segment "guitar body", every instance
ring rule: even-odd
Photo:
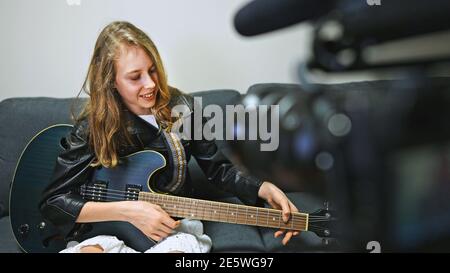
[[[58,154],[63,151],[60,141],[71,130],[72,126],[68,125],[60,125],[50,127],[39,133],[29,142],[22,153],[15,171],[10,196],[10,214],[12,230],[19,245],[24,252],[55,252],[60,249],[64,249],[66,244],[56,228],[50,222],[43,220],[38,207],[42,192],[49,185]]]
[[[51,181],[57,157],[64,149],[61,144],[61,139],[67,135],[73,127],[69,125],[56,125],[43,130],[34,137],[25,148],[19,160],[11,187],[10,202],[10,214],[12,230],[19,245],[24,252],[58,252],[66,248],[67,243],[54,225],[43,218],[38,207],[42,193]],[[149,183],[151,175],[166,165],[165,158],[159,153],[149,150],[136,153],[127,157],[121,158],[120,164],[113,169],[100,168],[96,170],[84,193],[86,199],[96,201],[138,200],[136,192],[145,191],[151,191]],[[126,222],[102,222],[98,223],[86,224],[82,237],[77,237],[79,241],[98,235],[113,235],[124,241],[127,245],[139,251],[144,251],[154,245],[154,242],[132,225]],[[100,193],[101,197],[96,197]]]

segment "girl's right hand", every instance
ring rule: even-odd
[[[123,214],[124,219],[132,224],[149,237],[155,241],[159,241],[173,233],[175,228],[179,227],[180,221],[176,221],[158,205],[143,201],[122,201],[122,209],[120,210]]]

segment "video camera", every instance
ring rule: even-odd
[[[259,105],[279,105],[280,137],[278,149],[270,152],[260,152],[258,141],[235,141],[232,146],[233,153],[252,173],[284,184],[285,189],[312,191],[323,195],[330,200],[339,214],[339,237],[344,251],[366,251],[367,242],[378,241],[383,252],[450,251],[450,94],[450,77],[436,77],[437,74],[449,76],[450,52],[448,46],[450,39],[450,1],[442,0],[427,1],[417,0],[402,1],[398,0],[325,0],[321,1],[299,0],[254,0],[239,10],[235,17],[235,28],[243,36],[254,36],[302,22],[311,22],[314,27],[311,58],[299,65],[300,85],[289,85],[255,88],[241,101],[245,105],[250,101]],[[328,75],[367,70],[378,75],[400,75],[398,79],[331,85],[312,83],[310,79],[316,71]]]

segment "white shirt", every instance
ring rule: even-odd
[[[143,119],[150,124],[159,129],[159,127],[157,123],[154,115],[139,115],[139,117]]]

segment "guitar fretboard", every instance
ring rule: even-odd
[[[139,192],[139,200],[150,202],[161,206],[169,215],[177,217],[201,220],[240,224],[283,229],[304,231],[308,231],[308,214],[295,212],[291,214],[289,221],[285,223],[282,218],[282,214],[281,210],[248,206],[228,203],[204,200],[145,192]]]

